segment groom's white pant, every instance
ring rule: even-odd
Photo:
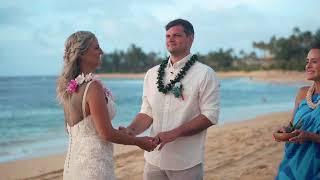
[[[202,180],[203,178],[203,164],[201,163],[191,168],[183,170],[161,170],[159,167],[155,166],[152,165],[146,162],[145,164],[143,176],[143,180]]]

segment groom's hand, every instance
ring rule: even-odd
[[[121,126],[117,129],[119,129],[119,131],[123,133],[131,136],[135,136],[134,132],[132,132],[134,131],[129,128],[126,128],[122,126]]]
[[[137,137],[138,141],[137,145],[142,149],[149,152],[154,150],[158,145],[158,144],[154,142],[154,138],[153,137],[149,137],[145,136],[143,137]]]
[[[164,145],[177,139],[178,138],[178,134],[174,131],[168,131],[166,132],[161,132],[155,136],[155,138],[158,142],[156,143],[160,144],[159,148],[157,149],[160,150],[164,147]]]

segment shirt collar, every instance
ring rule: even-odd
[[[189,54],[177,62],[172,65],[171,60],[171,58],[169,58],[169,62],[167,66],[169,68],[174,68],[174,69],[178,68],[182,68],[190,58],[191,56],[191,54]]]

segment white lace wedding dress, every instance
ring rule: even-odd
[[[67,125],[69,136],[69,143],[68,150],[64,166],[63,179],[66,180],[114,180],[115,178],[113,163],[113,144],[110,142],[102,142],[98,135],[93,123],[90,115],[88,116],[85,115],[85,101],[86,95],[88,88],[93,81],[92,81],[87,84],[84,93],[82,103],[82,107],[83,115],[84,119],[79,122],[71,127]],[[115,115],[115,106],[114,101],[108,97],[108,103],[107,105],[110,117],[110,119],[113,119]]]

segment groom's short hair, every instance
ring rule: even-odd
[[[167,32],[171,27],[179,25],[183,26],[184,30],[184,31],[186,34],[187,35],[192,35],[190,34],[194,35],[194,30],[193,26],[189,21],[182,19],[176,19],[174,20],[169,22],[165,27],[165,28]]]
[[[311,46],[310,50],[311,49],[320,49],[320,42],[314,42]]]

